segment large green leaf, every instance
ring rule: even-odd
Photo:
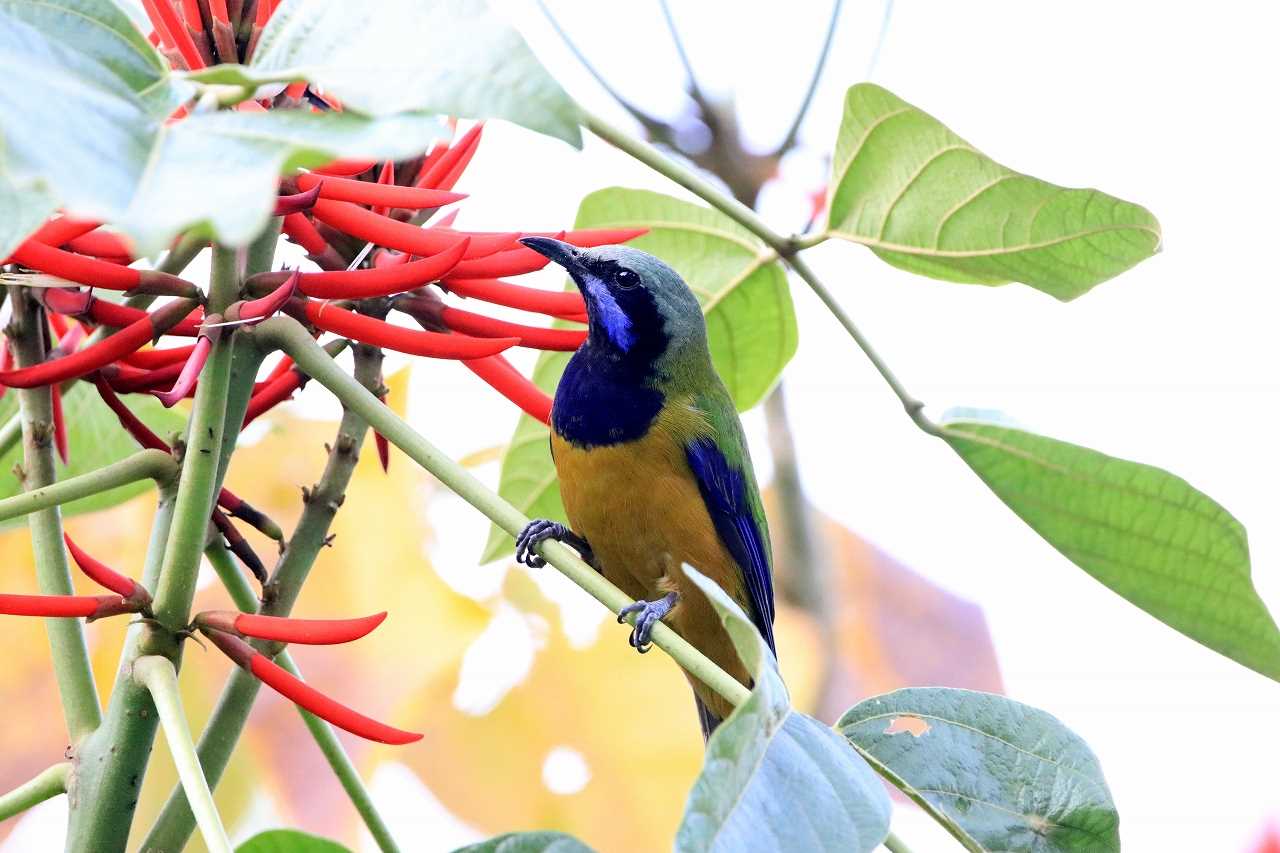
[[[269,216],[280,170],[341,157],[403,158],[422,151],[444,133],[438,116],[420,111],[375,118],[354,114],[210,112],[165,125],[163,115],[192,88],[186,82],[175,83],[155,64],[159,59],[125,16],[107,0],[64,0],[47,4],[0,3],[0,140],[0,201],[17,202],[0,206],[0,257],[7,255],[56,204],[73,214],[114,222],[136,242],[139,254],[151,254],[166,246],[181,229],[206,222],[215,237],[231,245],[244,244],[260,231]]]
[[[1020,281],[1064,301],[1074,298],[1152,255],[1161,243],[1160,227],[1154,216],[1144,208],[1091,189],[1067,189],[1013,171],[988,158],[929,115],[877,85],[861,83],[848,90],[833,163],[828,230],[833,235],[866,245],[885,261],[912,272],[946,280],[994,285]]]
[[[691,790],[675,845],[677,853],[751,850],[872,851],[888,836],[891,805],[882,783],[862,758],[827,725],[793,710],[768,646],[747,616],[714,582],[686,565],[684,570],[712,602],[755,682],[750,697],[722,722],[708,742],[703,769]]]
[[[999,695],[949,688],[907,688],[865,700],[846,712],[836,725],[851,742],[896,778],[913,798],[926,800],[934,814],[960,825],[970,847],[976,841],[980,849],[1018,853],[1066,853],[1073,850],[1100,853],[1119,850],[1118,815],[1097,760],[1084,741],[1049,714]]]
[[[64,479],[93,471],[138,452],[141,448],[122,428],[115,416],[101,400],[92,385],[79,381],[63,397],[64,418],[67,425],[70,465],[57,464],[58,479]],[[182,433],[186,420],[180,413],[166,409],[153,398],[129,394],[125,403],[161,437]],[[140,481],[65,504],[61,507],[64,516],[96,511],[114,506],[152,488],[150,481]],[[0,500],[17,494],[22,490],[13,468],[22,461],[23,449],[20,442],[0,458]],[[0,422],[6,422],[17,411],[16,392],[11,389],[0,403]],[[25,524],[24,517],[0,523],[0,529]]]
[[[272,16],[247,69],[221,67],[198,77],[239,82],[297,79],[311,80],[340,98],[347,107],[375,115],[422,110],[474,118],[500,117],[581,147],[578,107],[536,59],[520,35],[481,0],[380,0],[376,3],[335,3],[324,0],[286,0]]]
[[[575,228],[647,227],[649,232],[627,244],[655,254],[676,269],[693,289],[704,311],[713,361],[740,411],[755,405],[770,391],[797,348],[798,332],[786,276],[776,258],[759,239],[718,211],[649,191],[611,188],[589,194],[580,205]],[[503,461],[499,492],[528,516],[565,520],[549,449],[547,427],[529,416],[522,416]],[[540,358],[533,379],[544,390],[552,394],[569,357],[564,353],[547,353]],[[512,549],[512,537],[493,527],[482,560],[492,560]]]
[[[278,829],[261,832],[236,847],[236,853],[350,853],[349,848],[331,840],[299,831],[286,829]]]
[[[574,837],[563,833],[551,831],[533,831],[535,832],[508,833],[456,850],[455,853],[592,853],[592,849]]]
[[[1118,594],[1187,636],[1269,677],[1280,680],[1280,630],[1253,588],[1246,530],[1227,510],[1180,478],[1158,468],[1113,457],[1079,446],[968,415],[943,419],[942,437],[1007,505],[1061,553]]]

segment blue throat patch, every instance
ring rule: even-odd
[[[560,437],[577,446],[587,448],[633,441],[644,436],[664,406],[665,396],[655,385],[660,383],[655,361],[665,352],[669,338],[664,329],[664,322],[651,294],[641,286],[629,291],[612,292],[601,282],[591,281],[587,287],[592,301],[588,339],[571,358],[557,388],[552,411],[552,426]]]

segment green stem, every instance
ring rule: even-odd
[[[168,658],[157,656],[144,656],[134,664],[134,677],[150,692],[183,787],[194,810],[201,833],[210,853],[232,853],[232,848],[213,801],[212,795],[204,777],[182,706],[176,671],[172,662]]]
[[[70,762],[63,762],[47,768],[35,777],[12,791],[0,796],[0,822],[9,819],[46,800],[66,792],[71,766]]]
[[[788,256],[795,251],[789,239],[776,233],[750,208],[723,192],[691,170],[671,160],[655,147],[614,127],[599,117],[583,110],[583,126],[602,139],[692,192],[751,231],[782,256]]]
[[[910,848],[891,831],[882,843],[884,847],[893,853],[911,853]]]
[[[52,654],[55,678],[58,685],[71,744],[77,744],[101,723],[101,710],[92,671],[82,622],[77,619],[45,619]],[[24,449],[24,460],[20,477],[25,491],[32,492],[47,488],[56,481],[53,444],[52,390],[48,387],[18,389]],[[29,514],[29,526],[39,588],[43,594],[69,595],[74,593],[63,538],[60,510],[55,505]],[[24,291],[16,288],[11,294],[13,314],[9,337],[18,365],[27,366],[41,363],[47,356],[43,314]]]
[[[175,275],[182,273],[198,254],[210,244],[206,237],[196,237],[191,234],[187,234],[161,259],[156,268],[160,271]]]
[[[842,0],[834,0],[822,46],[806,91],[792,123],[782,141],[775,150],[775,156],[781,156],[793,147],[798,137],[800,129],[822,76],[834,37],[842,5]]]
[[[149,449],[138,452],[124,459],[87,473],[0,500],[0,522],[60,505],[142,480],[151,479],[159,482],[174,480],[178,471],[178,464],[171,455],[160,450]]]
[[[749,230],[777,252],[810,287],[841,324],[894,392],[915,424],[929,435],[940,436],[940,428],[923,414],[924,404],[909,393],[817,276],[797,254],[802,249],[826,240],[825,234],[796,237],[785,237],[772,230],[755,212],[717,188],[686,167],[671,160],[656,148],[630,136],[585,110],[582,123],[588,130],[692,192]]]
[[[215,495],[215,485],[220,465],[225,408],[232,351],[232,335],[223,335],[214,345],[199,382],[188,429],[173,522],[158,585],[155,591],[154,614],[159,622],[173,631],[184,629],[188,620]],[[214,249],[210,283],[209,313],[219,313],[237,297],[240,275],[235,251],[219,246]],[[145,653],[177,657],[178,647],[176,641],[159,648],[146,648]]]
[[[359,383],[340,369],[299,323],[289,318],[279,317],[263,323],[252,332],[264,343],[281,348],[309,375],[329,389],[348,409],[356,412],[370,425],[453,491],[510,534],[516,535],[530,520],[504,499],[490,490],[460,465],[432,445]],[[666,625],[659,623],[653,633],[653,642],[669,654],[687,671],[734,704],[741,704],[749,695],[749,691]],[[631,602],[631,598],[586,564],[569,547],[549,540],[540,546],[540,554],[553,566],[615,613]]]
[[[262,614],[287,617],[328,534],[333,519],[353,473],[368,428],[361,416],[348,408],[343,417],[322,477],[315,487],[304,492],[304,511],[263,592]],[[216,788],[242,730],[261,683],[250,674],[238,668],[233,671],[199,740],[199,754],[210,785]],[[331,729],[317,720],[324,730],[307,724],[382,850],[396,850],[395,844]],[[193,818],[182,790],[175,787],[143,845],[143,849],[181,849],[193,828]],[[217,561],[215,548],[208,553],[240,610],[257,610],[257,600],[235,564]],[[355,353],[356,379],[345,376],[359,387],[377,387],[381,373],[381,352],[373,347],[358,346]],[[277,655],[283,646],[257,641],[253,644],[266,655]],[[254,332],[241,333],[245,347],[262,343]]]
[[[134,808],[139,796],[156,730],[157,719],[150,694],[132,678],[134,662],[140,653],[144,638],[157,629],[140,623],[129,628],[104,722],[76,752],[75,795],[71,800],[66,850],[124,850],[130,833]],[[148,590],[156,588],[175,505],[176,482],[161,483],[141,582]]]
[[[20,415],[14,414],[0,428],[0,457],[6,455],[20,441],[22,434],[22,421]]]

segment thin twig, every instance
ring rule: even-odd
[[[6,820],[66,791],[66,786],[71,767],[70,762],[63,762],[47,768],[29,781],[0,797],[0,821]]]
[[[782,141],[775,150],[774,155],[780,157],[791,149],[796,141],[802,124],[823,74],[840,16],[843,0],[834,0],[824,40],[811,79],[792,123]]]

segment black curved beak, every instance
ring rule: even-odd
[[[578,248],[564,241],[546,237],[526,237],[519,240],[526,247],[546,257],[566,269],[571,275],[586,272],[579,259],[579,252]]]

